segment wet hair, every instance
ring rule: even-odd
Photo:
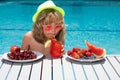
[[[53,9],[46,9],[40,13],[37,18],[36,21],[33,26],[32,30],[33,34],[33,38],[38,42],[43,44],[49,39],[44,35],[43,28],[42,26],[48,24],[54,23],[58,24],[62,24],[62,28],[63,27],[58,33],[55,37],[58,41],[64,44],[65,33],[66,33],[65,27],[64,20],[61,14]]]

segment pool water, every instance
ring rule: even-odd
[[[107,54],[120,54],[119,50],[120,48],[120,24],[120,7],[117,1],[112,3],[108,2],[103,3],[105,2],[98,3],[100,2],[89,2],[85,3],[83,0],[83,2],[67,1],[66,4],[62,4],[62,2],[58,1],[54,2],[65,10],[66,14],[65,13],[66,32],[67,32],[66,35],[65,42],[66,42],[65,46],[65,50],[68,51],[68,50],[73,48],[74,47],[86,48],[85,41],[86,40],[87,40],[91,43],[96,45],[97,46],[105,48],[107,50]],[[37,7],[42,1],[37,3],[25,2],[1,2],[0,5],[0,54],[2,54],[9,51],[9,50],[12,45],[16,45],[21,46],[22,40],[23,37],[26,32],[32,29],[32,25],[33,25],[32,21],[32,17],[35,12]]]

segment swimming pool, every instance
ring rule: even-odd
[[[61,1],[56,1],[55,3],[60,6],[63,7],[66,13],[65,17],[65,21],[67,26],[67,32],[65,42],[66,40],[65,49],[66,51],[76,46],[76,47],[85,48],[85,40],[87,40],[92,43],[100,47],[104,47],[107,51],[107,54],[120,54],[119,50],[120,48],[120,41],[120,18],[119,13],[120,15],[120,9],[119,2],[93,2],[89,1],[87,2],[81,1],[77,2],[73,1],[66,1],[66,3],[62,3]],[[8,51],[9,51],[11,45],[16,45],[20,46],[22,41],[23,36],[27,31],[31,30],[32,26],[32,21],[31,19],[37,7],[43,1],[36,3],[35,1],[34,3],[30,2],[25,2],[21,1],[23,2],[1,2],[0,5],[0,54],[2,54]]]

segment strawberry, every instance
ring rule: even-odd
[[[80,58],[83,58],[83,54],[81,52],[79,55]]]
[[[80,51],[76,52],[79,54],[82,52]]]
[[[50,53],[53,58],[58,58],[62,57],[63,53],[63,51],[60,51],[63,49],[63,45],[56,40],[57,39],[52,39],[51,42],[50,49]]]
[[[74,51],[71,55],[73,58],[78,59],[79,57],[79,55],[75,52]]]
[[[70,55],[72,54],[72,50],[68,50],[67,54]]]
[[[82,55],[81,51],[78,51],[77,53],[81,59],[83,57],[83,53]]]
[[[86,57],[91,57],[92,56],[91,52],[87,52],[85,53]]]
[[[84,56],[85,54],[87,51],[87,50],[83,48],[81,51],[81,52]]]
[[[73,50],[73,52],[76,52],[80,51],[80,48],[76,47],[74,47]]]
[[[93,52],[89,49],[88,48],[88,52],[92,53]]]

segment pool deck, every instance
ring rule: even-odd
[[[34,62],[24,63],[17,63],[6,61],[2,59],[2,56],[0,56],[0,80],[120,80],[120,55],[114,55],[110,56],[106,56],[104,60],[96,62],[88,63],[83,63],[71,60],[65,56],[63,58],[57,59],[51,59],[45,58],[45,57],[39,60]]]

